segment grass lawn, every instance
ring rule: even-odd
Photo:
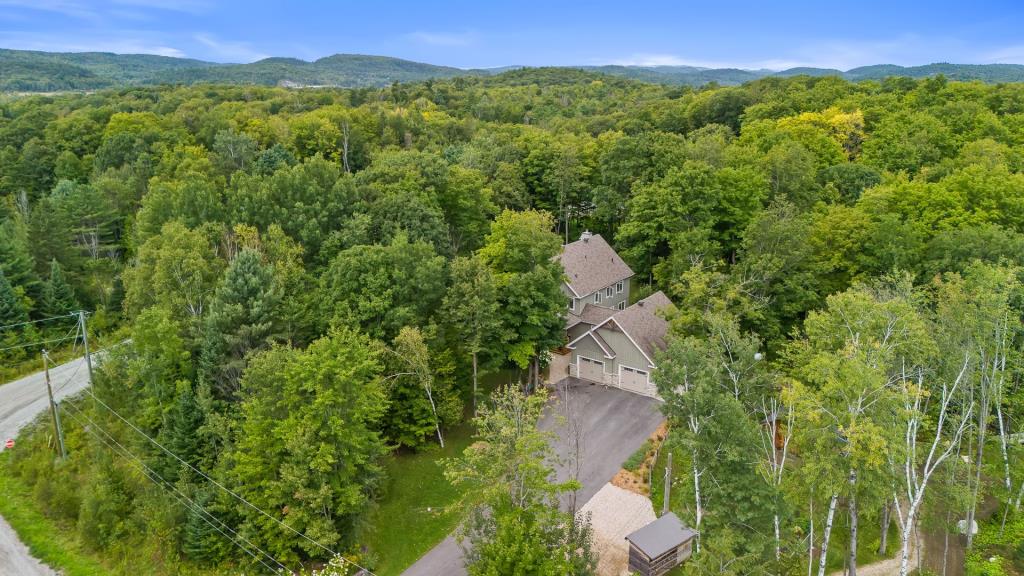
[[[379,576],[397,575],[446,537],[458,524],[464,511],[458,504],[462,490],[455,487],[445,479],[439,459],[459,456],[472,440],[471,425],[465,424],[447,432],[445,449],[434,446],[421,452],[395,455],[389,458],[386,467],[389,478],[384,496],[368,516],[368,527],[362,534],[361,543],[367,546],[377,561],[375,571]]]
[[[52,520],[42,515],[36,507],[28,488],[10,473],[9,453],[0,453],[0,514],[12,527],[34,556],[53,568],[61,570],[67,576],[99,576],[111,573],[99,561],[82,550],[70,534],[74,534],[72,527],[60,526]]]
[[[454,486],[444,477],[440,459],[459,456],[472,441],[473,427],[467,422],[446,432],[444,450],[435,444],[415,453],[407,452],[390,455],[385,464],[388,476],[384,494],[368,516],[366,527],[360,535],[360,542],[369,548],[376,561],[375,573],[381,576],[397,575],[441,541],[456,528],[465,511],[459,504],[463,490]],[[481,396],[486,397],[496,386],[517,382],[517,377],[513,370],[503,370],[481,378]],[[467,401],[467,419],[471,409]]]

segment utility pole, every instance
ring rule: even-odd
[[[84,311],[78,311],[79,321],[83,344],[84,353],[89,377],[89,384],[92,385],[93,379],[93,368],[88,344],[86,324]]]
[[[50,409],[54,430],[54,435],[57,440],[62,459],[66,457],[66,453],[57,413],[57,407],[54,400],[48,367],[48,355],[46,350],[42,350],[42,355],[44,367],[45,380],[50,404]]]
[[[672,453],[669,451],[667,458],[667,464],[665,470],[664,484],[663,507],[661,515],[667,514],[669,510],[670,500],[670,492],[672,476],[671,474],[672,462]]]
[[[88,343],[85,315],[84,311],[79,310],[78,314],[79,320],[79,325],[82,337],[84,355],[87,367],[88,377],[88,385],[92,386],[94,381],[93,378],[93,368]],[[96,409],[96,400],[93,396],[93,408]]]

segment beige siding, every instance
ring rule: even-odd
[[[616,362],[642,370],[650,370],[650,364],[639,349],[632,343],[626,335],[616,329],[609,329],[607,326],[597,330],[600,335],[616,353]]]
[[[572,356],[575,362],[575,356],[582,355],[597,360],[605,362],[605,368],[606,372],[610,372],[614,369],[613,360],[606,358],[604,353],[593,338],[588,337],[583,339],[575,345]]]
[[[592,326],[588,324],[584,323],[580,323],[570,328],[567,333],[568,342],[571,342],[585,333],[590,330]]]
[[[570,375],[568,365],[575,359],[571,353],[561,354],[553,350],[548,370],[548,376],[547,383],[552,384],[556,383]]]

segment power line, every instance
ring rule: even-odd
[[[341,559],[371,576],[376,576],[373,572],[348,559],[313,539],[298,531],[253,504],[241,496],[221,484],[178,456],[142,431],[95,395],[90,389],[86,388],[85,392],[101,405],[140,435],[190,469],[249,507],[288,530],[336,557]]]
[[[117,445],[125,455],[132,459],[139,465],[140,469],[149,479],[162,488],[191,510],[200,512],[203,520],[230,541],[262,564],[273,573],[277,574],[276,570],[265,563],[250,550],[240,544],[217,526],[211,523],[207,517],[212,518],[257,550],[277,564],[284,570],[290,574],[294,574],[274,558],[253,544],[233,530],[220,520],[211,514],[148,466],[93,421],[79,408],[74,409],[94,427],[102,432],[109,440]],[[108,441],[94,433],[90,427],[86,426],[74,415],[69,413],[73,418],[83,425],[83,429],[89,432],[113,452],[119,453]],[[169,485],[175,492],[167,490]]]
[[[17,323],[0,326],[0,330],[5,330],[22,326],[57,320],[66,319],[77,316],[77,312],[61,316],[51,317]]]
[[[69,401],[64,406],[74,409],[74,413],[68,412],[70,416],[81,424],[83,428],[99,440],[112,451],[121,454],[134,461],[147,478],[162,488],[191,510],[200,513],[200,518],[230,541],[252,557],[266,568],[273,574],[279,574],[276,570],[258,557],[249,549],[227,534],[219,527],[211,522],[211,518],[237,537],[279,566],[283,570],[289,574],[296,574],[275,558],[232,529],[225,523],[213,515],[150,467],[85,414],[86,413]],[[87,421],[91,426],[87,426],[75,415],[76,413]],[[95,433],[93,428],[103,433],[107,440]],[[109,443],[111,442],[120,448],[120,452]]]
[[[78,336],[78,326],[75,325],[66,333],[64,337],[47,340],[33,342],[10,346],[4,348],[0,348],[1,351],[34,346],[39,346],[51,343],[62,342],[73,338],[77,340]]]
[[[39,341],[16,345],[0,348],[0,351],[4,351],[9,350],[34,346],[40,346],[48,344],[63,342],[73,338],[77,338],[77,335],[73,336],[67,336],[60,338]]]

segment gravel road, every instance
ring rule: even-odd
[[[26,546],[18,539],[17,535],[6,521],[0,518],[0,574],[26,576],[57,576],[56,572],[32,557]]]
[[[0,386],[0,451],[4,451],[4,442],[8,439],[15,439],[19,430],[30,422],[40,413],[47,409],[48,403],[44,374],[40,372]],[[32,557],[28,549],[19,539],[8,523],[0,516],[0,575],[37,576],[53,576],[57,573]],[[50,369],[51,384],[58,403],[62,398],[78,393],[88,385],[88,373],[84,359],[80,358]]]

